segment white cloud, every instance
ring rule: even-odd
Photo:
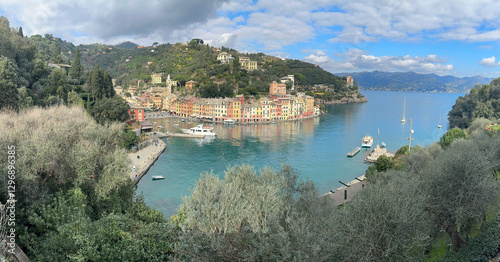
[[[498,67],[500,66],[500,62],[496,62],[496,60],[495,56],[493,56],[489,58],[484,58],[478,63],[480,64],[489,67]]]
[[[420,73],[436,73],[441,74],[453,70],[453,64],[446,64],[445,60],[433,54],[424,57],[405,55],[407,56],[377,56],[371,55],[366,51],[358,49],[351,49],[342,54],[335,54],[336,59],[334,59],[329,56],[322,50],[311,50],[306,52],[311,53],[303,58],[306,61],[318,64],[326,70],[333,72],[374,71],[372,70],[389,71],[396,71],[403,72],[412,71]]]

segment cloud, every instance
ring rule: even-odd
[[[42,34],[49,33],[77,44],[95,42],[116,43],[125,39],[149,45],[151,40],[161,42],[183,42],[195,38],[201,38],[214,45],[225,45],[242,50],[262,50],[268,52],[276,52],[294,44],[314,42],[318,38],[325,39],[323,44],[348,44],[352,47],[364,48],[363,43],[382,41],[414,42],[428,39],[435,40],[453,40],[473,42],[488,42],[500,40],[500,1],[482,0],[472,1],[440,0],[414,1],[372,0],[309,0],[188,0],[139,1],[133,0],[77,0],[73,1],[57,0],[2,0],[0,4],[0,8],[14,26],[22,26],[25,34]],[[322,57],[311,57],[311,59],[322,59]]]
[[[496,60],[495,56],[493,56],[489,58],[484,58],[478,63],[480,64],[487,67],[498,67],[500,66],[500,62],[496,62]]]
[[[8,16],[12,16],[23,26],[23,30],[28,34],[41,34],[50,33],[71,40],[73,39],[71,32],[89,35],[91,39],[100,39],[108,42],[125,36],[133,38],[147,38],[153,35],[169,35],[175,31],[181,30],[196,24],[201,25],[212,19],[217,18],[217,11],[227,0],[192,0],[188,1],[178,0],[159,1],[109,0],[66,1],[62,0],[45,1],[29,0],[22,1],[6,1],[1,4],[1,8]]]
[[[375,70],[386,71],[396,71],[403,72],[412,71],[420,73],[444,73],[453,70],[453,64],[445,64],[446,60],[433,54],[428,55],[423,57],[406,55],[407,56],[378,56],[370,55],[367,51],[358,49],[350,49],[342,54],[335,54],[336,59],[334,59],[329,56],[322,50],[311,50],[307,51],[309,54],[302,59],[319,65],[328,71],[335,72],[371,71]]]

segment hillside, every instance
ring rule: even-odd
[[[349,73],[353,78],[360,89],[371,90],[398,91],[427,92],[467,93],[477,85],[488,84],[492,79],[479,76],[458,78],[454,76],[439,76],[435,74],[418,74],[414,72],[388,72],[375,71],[371,72]],[[342,73],[338,76],[346,76],[348,73]]]

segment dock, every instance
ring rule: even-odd
[[[358,152],[360,152],[361,147],[358,147],[354,149],[347,154],[347,157],[351,157],[355,156]]]

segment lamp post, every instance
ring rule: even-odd
[[[409,121],[410,127],[409,134],[409,138],[407,138],[409,141],[409,145],[408,143],[409,147],[408,151],[410,154],[411,146],[411,140],[413,140],[415,139],[411,137],[412,135],[413,132],[414,134],[414,130],[412,128],[412,120],[410,117]]]

